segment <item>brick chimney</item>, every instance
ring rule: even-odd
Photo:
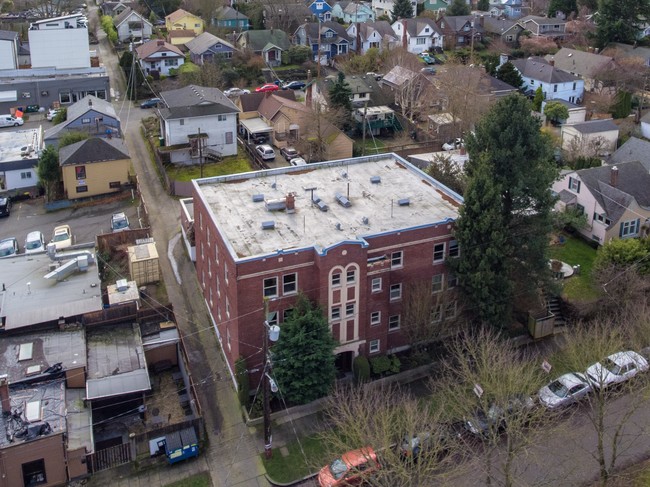
[[[293,193],[287,193],[285,201],[286,209],[287,213],[294,213],[295,211],[295,194]]]
[[[9,377],[5,374],[0,375],[0,399],[2,410],[3,415],[9,415],[11,412],[11,404],[9,395],[8,378]]]
[[[479,23],[480,27],[484,28],[484,15],[480,15],[479,19]]]
[[[157,42],[157,46],[164,46],[165,42],[164,40],[158,40]]]
[[[403,31],[402,42],[402,46],[406,51],[408,48],[407,29],[407,23],[406,19],[403,19],[402,22]]]
[[[549,60],[549,64],[554,67],[555,66],[555,62],[554,58],[552,58]]]
[[[618,183],[619,170],[618,170],[617,166],[612,166],[611,170],[610,171],[610,183],[612,187],[617,187]]]

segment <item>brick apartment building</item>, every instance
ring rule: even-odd
[[[432,293],[441,290],[446,282],[445,259],[459,254],[459,248],[451,232],[463,199],[394,153],[313,164],[306,167],[290,167],[193,181],[194,195],[191,212],[182,212],[183,226],[188,229],[188,216],[192,214],[198,278],[223,350],[232,372],[239,356],[246,357],[249,370],[261,366],[265,318],[280,325],[293,306],[299,291],[318,302],[328,317],[333,334],[340,344],[335,351],[339,368],[349,372],[354,357],[360,354],[371,356],[407,348],[407,341],[400,331],[405,293],[408,283],[424,280],[432,283]],[[455,302],[447,302],[437,315],[439,320],[455,316]],[[264,316],[264,299],[268,298],[269,316]]]

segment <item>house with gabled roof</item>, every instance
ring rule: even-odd
[[[392,11],[394,10],[395,2],[394,0],[372,0],[372,9],[375,11],[376,17],[380,17],[386,15],[392,18]],[[413,15],[414,18],[417,14],[417,10],[418,0],[411,0]]]
[[[248,30],[250,27],[250,21],[248,17],[242,13],[228,5],[224,5],[216,9],[211,21],[212,25],[220,28],[224,28],[230,31],[235,31],[239,32]]]
[[[204,32],[187,43],[186,46],[189,51],[191,61],[198,65],[202,65],[206,62],[212,62],[216,60],[220,60],[231,59],[236,49],[232,44],[208,32]]]
[[[242,33],[237,37],[236,44],[241,50],[249,50],[258,55],[262,56],[266,64],[274,67],[282,64],[282,53],[286,51],[290,46],[289,36],[283,30],[277,29],[270,29],[268,30],[250,30]]]
[[[405,19],[398,20],[392,24],[393,31],[403,47],[413,54],[419,54],[428,50],[434,47],[442,47],[443,43],[443,35],[440,29],[434,20],[428,18],[419,17],[415,18]]]
[[[347,33],[351,40],[351,49],[357,53],[364,54],[371,48],[377,49],[381,52],[386,49],[391,49],[399,44],[400,41],[396,35],[389,22],[385,21],[375,21],[377,22],[351,23],[347,29]]]
[[[495,18],[491,16],[485,16],[481,15],[478,19],[479,24],[483,27],[486,36],[495,39],[500,39],[505,45],[514,46],[519,42],[519,38],[524,29],[516,20]]]
[[[528,15],[519,20],[520,25],[533,36],[538,37],[545,37],[558,40],[562,40],[566,35],[566,25],[567,21],[557,18],[539,17],[541,16]]]
[[[184,64],[185,58],[184,54],[178,47],[159,39],[153,39],[137,47],[136,52],[139,63],[144,72],[153,76],[162,75],[168,76],[171,69],[177,69]]]
[[[108,15],[114,17],[120,14],[128,8],[135,9],[137,8],[137,2],[127,1],[105,1],[99,7],[101,11],[102,15]]]
[[[645,140],[635,137],[630,137],[627,141],[620,146],[610,157],[605,160],[610,165],[633,161],[640,161],[647,160],[650,154],[650,141]]]
[[[475,42],[480,42],[483,38],[485,32],[484,29],[473,15],[459,16],[448,16],[444,15],[436,22],[443,37],[445,49],[455,49],[470,46],[473,38]]]
[[[129,174],[131,163],[128,149],[123,139],[105,139],[94,137],[71,144],[60,149],[59,154],[59,166],[61,167],[64,190],[68,199],[72,200],[117,192],[121,191],[123,187],[129,183]]]
[[[519,19],[522,15],[523,10],[522,0],[502,0],[501,4],[504,10],[503,11],[504,15],[509,19]]]
[[[646,66],[650,66],[650,48],[641,46],[611,42],[607,46],[603,51],[603,54],[617,59],[621,58],[626,59],[638,60]]]
[[[374,22],[376,16],[373,10],[370,2],[354,2],[350,0],[341,0],[333,4],[331,13],[332,19],[340,19],[346,24],[359,23]]]
[[[423,5],[423,9],[426,11],[430,11],[440,15],[444,14],[451,3],[451,0],[424,0]]]
[[[584,80],[566,71],[559,69],[543,58],[539,57],[530,57],[526,59],[517,59],[510,61],[520,74],[524,82],[523,89],[527,91],[535,92],[538,87],[542,87],[544,98],[548,100],[560,98],[579,105],[584,96]]]
[[[328,21],[323,22],[313,22],[305,23],[298,27],[294,35],[295,44],[300,45],[307,46],[312,49],[313,59],[322,63],[330,62],[333,58],[339,55],[346,55],[350,50],[351,39],[342,25],[336,22]]]
[[[188,163],[193,158],[201,156],[208,158],[212,157],[216,158],[237,154],[237,116],[240,110],[217,88],[189,85],[179,89],[161,92],[160,96],[166,108],[159,109],[161,129],[161,133],[164,138],[164,145],[173,162],[181,162]]]
[[[307,0],[306,4],[313,16],[321,22],[330,21],[332,20],[332,7],[328,1],[324,0]]]
[[[175,46],[185,46],[189,42],[196,37],[195,31],[191,29],[177,29],[168,32],[167,41],[171,44]]]
[[[152,24],[141,14],[129,8],[125,8],[121,13],[114,17],[113,22],[117,32],[119,40],[123,42],[135,39],[147,40],[151,38],[153,30]]]
[[[562,149],[568,152],[573,156],[596,157],[607,156],[611,154],[615,151],[619,134],[619,127],[610,119],[604,120],[593,120],[562,126],[561,133]]]
[[[178,9],[165,17],[165,26],[168,32],[175,30],[190,30],[194,31],[195,36],[201,34],[204,30],[204,23],[201,18],[193,14],[182,9]]]
[[[650,163],[645,157],[643,161],[632,161],[579,170],[563,171],[560,179],[552,185],[552,190],[559,198],[555,208],[562,210],[572,207],[584,212],[587,218],[587,226],[577,230],[587,238],[602,244],[617,238],[633,238],[647,233],[650,220]]]
[[[545,59],[557,68],[573,74],[580,77],[584,80],[586,90],[591,91],[598,89],[602,86],[602,82],[597,80],[598,75],[609,69],[614,69],[615,65],[614,58],[600,54],[563,47],[557,53],[545,55]]]

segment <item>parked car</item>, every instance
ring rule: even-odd
[[[291,82],[284,84],[282,87],[283,90],[291,89],[292,90],[300,90],[305,88],[306,84],[305,82],[299,81],[291,81]]]
[[[255,144],[264,144],[268,142],[268,138],[267,134],[263,133],[256,133],[251,135],[251,141]]]
[[[273,148],[269,145],[267,144],[256,145],[255,149],[258,155],[264,160],[274,160],[275,158],[275,152]]]
[[[290,165],[295,166],[303,166],[307,165],[307,163],[305,159],[301,157],[298,157],[294,158],[289,161]]]
[[[238,87],[233,87],[228,89],[223,92],[227,97],[233,97],[240,96],[246,94],[250,94],[250,90],[246,89],[236,88]]]
[[[52,121],[57,115],[61,110],[59,109],[49,109],[47,115],[46,114],[46,118],[48,121]]]
[[[533,398],[524,394],[519,394],[511,397],[503,404],[491,404],[486,411],[480,408],[476,412],[474,416],[466,420],[466,428],[471,434],[482,436],[487,436],[496,429],[497,432],[506,428],[508,421],[513,419],[518,416],[521,417],[527,415],[534,406],[534,402]]]
[[[423,74],[434,75],[436,74],[436,69],[432,67],[425,67],[420,70]]]
[[[11,204],[11,198],[7,196],[8,197],[0,197],[0,216],[9,216],[10,214],[12,202]]]
[[[13,116],[9,115],[0,115],[0,127],[7,127],[12,126],[16,127],[18,126],[22,126],[24,122],[22,118],[17,118]]]
[[[151,98],[141,103],[140,106],[142,109],[153,108],[157,107],[160,102],[163,101],[159,98]]]
[[[366,75],[367,76],[373,77],[376,81],[379,81],[384,78],[382,77],[385,75],[373,72],[367,72]]]
[[[444,151],[448,151],[455,150],[461,148],[464,144],[462,139],[461,138],[457,138],[455,139],[444,143],[442,147]]]
[[[436,64],[436,59],[427,55],[428,56],[422,56],[423,61],[428,65],[431,65]]]
[[[582,399],[593,390],[587,379],[582,373],[567,373],[554,380],[539,390],[538,396],[541,404],[550,409],[554,409],[567,406]]]
[[[38,231],[32,231],[27,235],[24,246],[25,254],[31,254],[45,252],[46,246],[44,236],[42,232]]]
[[[265,84],[255,89],[256,92],[270,92],[277,91],[280,89],[278,85],[274,84]]]
[[[633,351],[625,351],[612,354],[600,362],[592,365],[587,369],[587,377],[594,388],[603,388],[629,380],[640,372],[645,372],[649,369],[648,361],[639,354]]]
[[[405,459],[411,459],[415,461],[419,456],[419,455],[424,453],[431,448],[433,440],[431,432],[426,431],[413,435],[405,435],[399,444],[399,452],[401,457]]]
[[[375,452],[372,447],[368,446],[360,449],[347,452],[320,470],[318,476],[318,480],[320,487],[339,487],[363,482],[363,479],[370,476],[381,468]]]
[[[120,212],[112,215],[111,222],[111,229],[113,233],[124,231],[130,229],[129,222],[128,218],[124,212]]]
[[[294,158],[299,157],[300,155],[296,149],[292,147],[284,147],[280,149],[280,151],[281,155],[288,161],[289,161]]]
[[[0,258],[5,258],[13,256],[19,253],[19,249],[16,237],[11,237],[0,240]]]
[[[54,243],[56,250],[66,249],[72,245],[72,235],[71,230],[69,225],[56,226],[53,232],[53,236],[50,243]]]

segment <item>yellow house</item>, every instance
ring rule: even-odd
[[[196,36],[197,36],[204,32],[204,23],[201,18],[182,9],[179,9],[165,17],[165,25],[168,32],[169,33],[174,30],[193,30]]]
[[[64,188],[67,198],[71,200],[116,192],[120,191],[125,184],[129,182],[129,173],[131,162],[127,147],[123,139],[90,138],[64,147],[59,150],[59,164],[62,170]]]

